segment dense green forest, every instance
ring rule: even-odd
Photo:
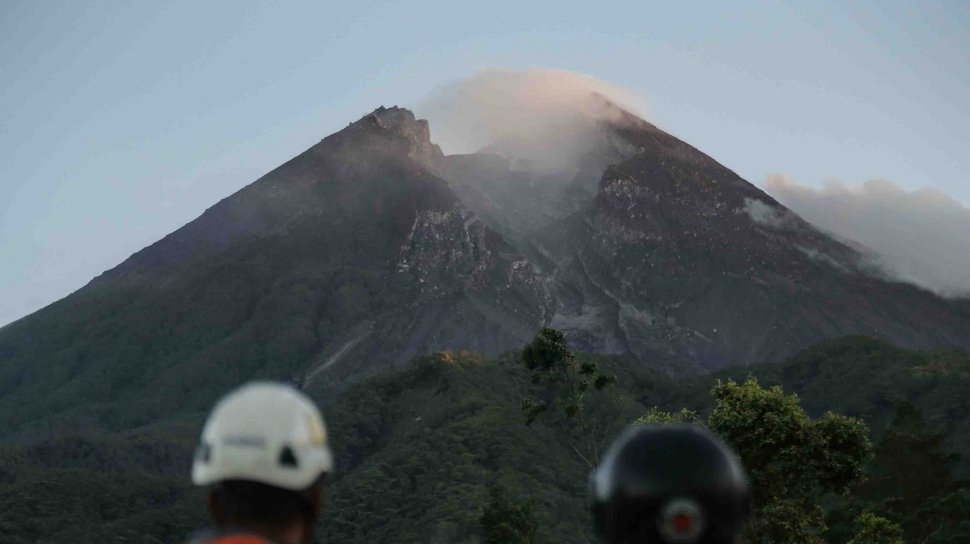
[[[593,539],[586,507],[587,466],[576,452],[574,427],[564,418],[540,417],[527,426],[522,401],[547,394],[515,352],[491,361],[468,353],[445,353],[418,359],[407,367],[359,382],[334,399],[322,399],[339,467],[329,488],[327,512],[319,537],[328,542],[483,542],[482,510],[504,499],[534,523],[533,542],[587,542]],[[823,536],[830,542],[966,542],[970,532],[970,490],[958,479],[970,473],[970,356],[950,351],[913,352],[857,336],[829,342],[804,351],[785,363],[737,369],[711,376],[675,377],[634,365],[621,358],[577,356],[579,363],[594,362],[602,373],[617,376],[614,384],[589,396],[589,418],[599,443],[605,443],[627,424],[649,413],[686,409],[701,422],[718,424],[714,384],[756,377],[764,389],[780,384],[812,418],[821,418],[827,410],[866,421],[874,447],[865,482],[854,484],[845,496],[818,496],[829,528]],[[0,535],[11,544],[43,542],[181,542],[191,530],[205,525],[201,493],[187,484],[191,452],[205,413],[182,414],[146,427],[117,431],[86,429],[0,446]]]

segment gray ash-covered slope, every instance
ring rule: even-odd
[[[527,261],[461,203],[446,182],[431,173],[426,165],[440,159],[441,151],[429,141],[428,125],[406,110],[381,108],[316,145],[203,213],[200,217],[107,272],[76,293],[0,331],[0,432],[20,429],[23,433],[85,422],[125,427],[153,421],[163,414],[202,408],[226,388],[250,378],[292,379],[308,387],[328,389],[429,352],[461,348],[493,354],[523,345],[545,320],[543,287]]]
[[[526,225],[530,234],[508,233],[541,269],[555,306],[550,325],[565,330],[576,348],[598,352],[629,353],[648,363],[672,367],[710,368],[781,359],[818,341],[849,334],[871,335],[909,347],[970,346],[970,302],[946,300],[911,285],[887,280],[855,249],[817,230],[763,192],[703,153],[635,116],[614,107],[597,128],[585,155],[559,174],[530,172],[490,153],[446,158],[445,176],[460,185],[472,179],[469,204],[502,233],[512,225]],[[608,163],[590,190],[591,165]],[[504,208],[494,203],[512,203]]]

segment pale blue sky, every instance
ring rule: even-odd
[[[275,2],[56,2],[0,0],[0,325],[27,314],[80,287],[96,275],[199,215],[204,209],[378,105],[416,106],[438,85],[488,66],[514,68],[547,67],[581,72],[632,89],[646,98],[649,118],[757,184],[778,171],[810,186],[832,178],[852,183],[883,177],[907,188],[937,187],[966,202],[970,200],[970,30],[970,5],[963,1],[906,3],[896,2],[548,2]]]

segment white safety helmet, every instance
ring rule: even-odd
[[[283,384],[266,382],[255,382],[243,386],[226,395],[214,408],[205,424],[192,468],[192,480],[197,485],[206,485],[225,480],[247,480],[295,491],[303,490],[313,484],[322,474],[331,472],[333,467],[332,455],[328,446],[326,430],[322,416],[312,401],[296,389]]]

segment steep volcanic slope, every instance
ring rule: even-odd
[[[965,301],[947,301],[913,286],[882,280],[857,251],[822,233],[752,185],[696,149],[630,114],[617,110],[604,125],[611,141],[599,144],[621,158],[604,169],[596,193],[581,210],[563,219],[526,210],[527,220],[544,224],[522,247],[542,269],[557,307],[550,324],[566,331],[578,349],[601,352],[631,353],[647,362],[681,367],[689,361],[701,369],[780,359],[815,342],[836,336],[857,333],[881,337],[913,348],[942,345],[970,347],[970,305]],[[508,180],[528,179],[488,154],[461,158],[462,163],[478,165],[477,178],[493,178],[493,182],[476,184],[491,201],[516,201]],[[589,171],[580,166],[560,173],[561,181],[542,190],[526,183],[518,201],[528,203],[539,193],[554,201],[545,207],[556,209],[555,198],[574,206],[576,202],[555,187],[571,187]],[[517,221],[504,216],[499,228]],[[457,178],[460,168],[446,174]]]
[[[226,388],[252,377],[296,380],[306,386],[327,389],[351,379],[431,351],[464,348],[492,354],[522,345],[545,320],[541,285],[528,262],[461,204],[447,184],[425,167],[442,152],[429,141],[428,125],[404,109],[380,109],[318,144],[212,208],[196,220],[140,252],[69,297],[0,331],[0,432],[33,425],[35,429],[90,421],[121,427],[150,422],[163,413],[201,408]]]
[[[606,168],[633,155],[636,151],[632,144],[612,127],[590,122],[580,136],[572,133],[556,138],[551,136],[545,144],[557,148],[554,154],[559,155],[556,168],[534,168],[527,157],[534,146],[514,141],[498,142],[475,154],[446,156],[432,163],[438,173],[450,181],[461,199],[508,239],[527,247],[538,239],[543,228],[587,208],[597,194],[599,182]],[[518,146],[526,147],[524,153]]]

